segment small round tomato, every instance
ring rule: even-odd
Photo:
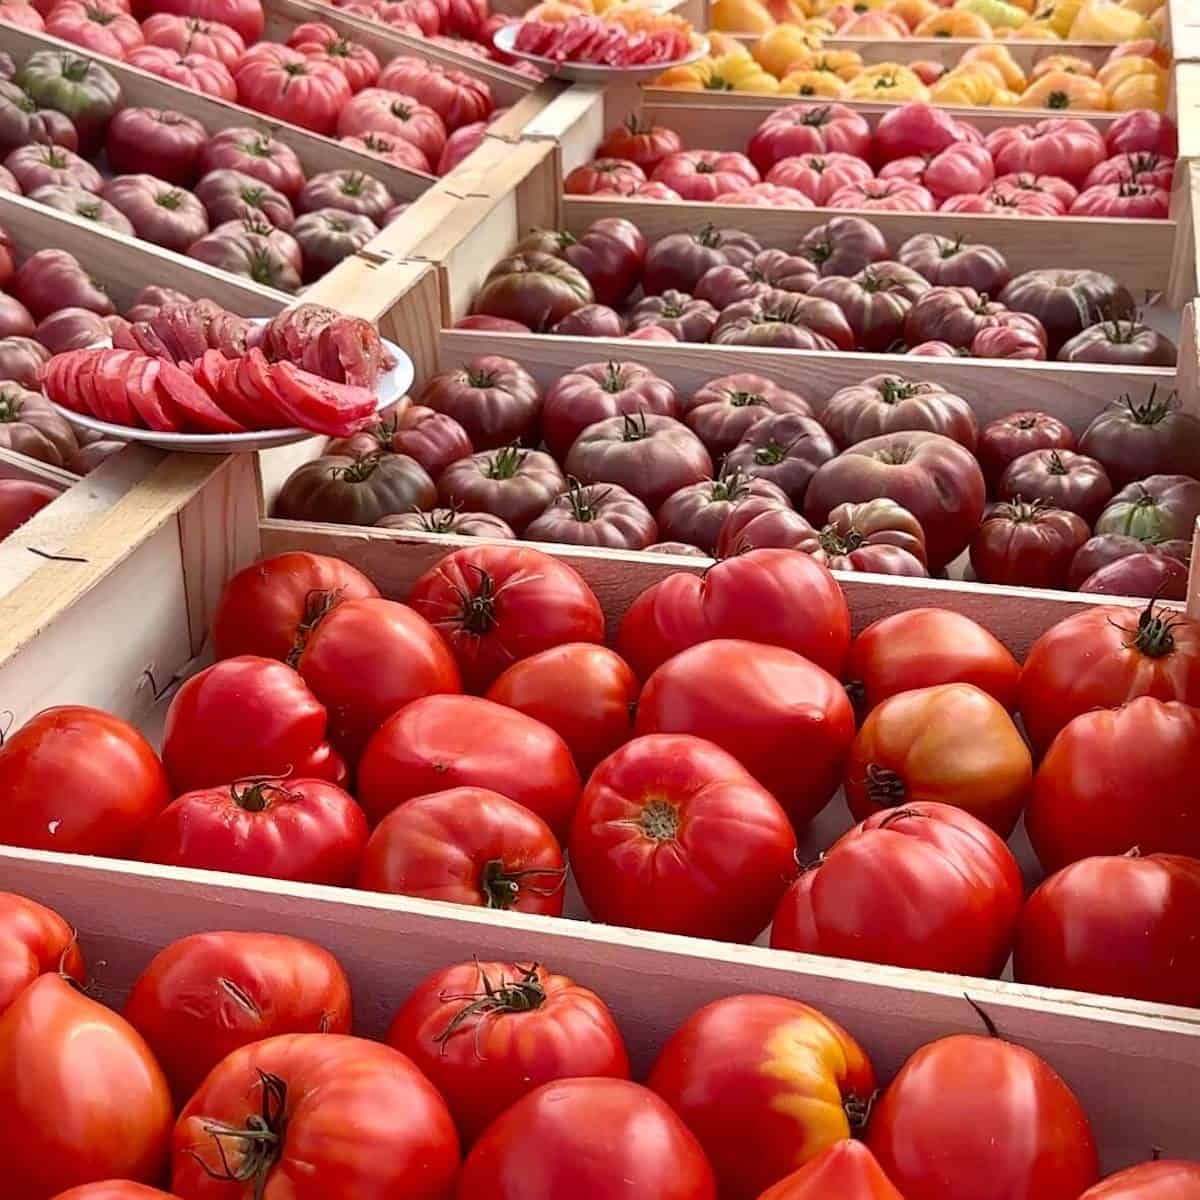
[[[857,820],[890,809],[899,809],[914,801],[934,801],[965,809],[1006,839],[1012,831],[1029,796],[1034,774],[1030,753],[1008,712],[990,695],[969,683],[951,683],[904,692],[890,697],[871,711],[855,738],[845,770],[846,803]]]
[[[1097,708],[1114,708],[1142,695],[1200,705],[1200,622],[1172,609],[1157,608],[1153,600],[1140,613],[1136,608],[1111,606],[1090,608],[1059,621],[1040,636],[1031,648],[1022,669],[1019,688],[1019,706],[1025,729],[1036,751],[1045,751],[1056,734],[1074,717]],[[1125,845],[1114,848],[1119,853],[1131,848]]]
[[[905,1200],[884,1174],[876,1159],[861,1141],[844,1139],[834,1143],[799,1169],[762,1193],[759,1200],[827,1200],[831,1197],[852,1197],[856,1200]]]
[[[1035,450],[1074,450],[1076,442],[1070,427],[1051,415],[1033,410],[1015,411],[991,422],[982,429],[976,451],[989,489],[994,494],[1005,470],[1011,462]]]
[[[470,1144],[499,1116],[533,1090],[556,1079],[580,1077],[629,1079],[629,1061],[619,1029],[606,1005],[595,993],[538,965],[474,961],[436,970],[419,984],[393,1020],[385,1040],[417,1064],[446,1100],[465,1144]]]
[[[602,642],[604,634],[604,616],[594,592],[571,566],[542,552],[521,546],[485,545],[454,551],[414,582],[407,601],[440,632],[456,657],[466,688],[484,692],[506,668],[522,659],[565,642]]]
[[[655,733],[688,734],[707,739],[731,753],[779,802],[797,828],[805,826],[836,793],[854,732],[854,715],[844,689],[835,677],[791,650],[730,639],[714,639],[684,650],[657,669],[645,684],[638,706],[636,728],[639,735]]]
[[[351,565],[338,558],[302,552],[288,552],[262,560],[241,570],[225,585],[213,622],[213,644],[217,660],[247,654],[279,659],[294,666],[305,641],[320,615],[343,600],[379,597],[379,592],[373,582]]]
[[[593,773],[581,799],[570,835],[570,857],[576,882],[593,918],[611,924],[743,942],[753,940],[766,924],[777,901],[795,873],[796,838],[781,807],[729,753],[700,738],[677,735],[653,735],[634,739],[606,759]]]
[[[723,1199],[752,1200],[768,1187],[852,1132],[851,1112],[863,1112],[875,1089],[875,1075],[865,1052],[846,1030],[814,1008],[792,999],[766,995],[735,995],[713,1002],[693,1014],[665,1044],[648,1079],[648,1086],[665,1099],[695,1134],[713,1166]]]
[[[166,1074],[177,1103],[184,1104],[218,1063],[238,1048],[278,1034],[312,1032],[349,1034],[352,1018],[350,985],[338,961],[327,951],[310,941],[271,933],[226,931],[200,933],[179,939],[157,953],[135,982],[122,1013],[147,1042]]]
[[[252,778],[283,777],[340,781],[345,775],[345,763],[325,739],[328,713],[295,670],[276,660],[244,655],[220,661],[185,682],[172,700],[166,716],[163,740],[163,760],[175,795]]]
[[[355,800],[335,784],[319,779],[288,779],[282,782],[277,779],[250,779],[182,794],[149,824],[141,845],[140,859],[165,865],[231,872],[301,882],[345,886],[353,881],[368,835],[367,822]]]
[[[1053,1069],[1033,1052],[995,1037],[956,1034],[925,1045],[909,1058],[873,1108],[865,1141],[906,1200],[1009,1200],[1016,1197],[1075,1197],[1099,1175],[1096,1149],[1087,1117],[1076,1097]]]
[[[74,929],[55,911],[27,898],[7,892],[0,892],[0,1015],[4,1012],[23,990],[40,975],[53,972],[72,977],[82,983],[86,980],[84,961]]]
[[[482,787],[457,787],[408,800],[388,814],[374,831],[362,859],[357,886],[363,889],[488,908],[561,915],[566,871],[559,845],[552,830],[537,814],[497,792]]]
[[[1028,836],[1043,867],[1050,872],[1089,856],[1122,854],[1136,847],[1143,853],[1182,854],[1200,858],[1200,796],[1194,784],[1200,767],[1200,710],[1187,704],[1141,696],[1117,708],[1085,712],[1068,723],[1051,744],[1038,770],[1026,819]]]
[[[492,1124],[469,1153],[458,1183],[457,1200],[560,1200],[568,1196],[600,1200],[717,1200],[712,1170],[695,1138],[669,1107],[650,1090],[623,1079],[573,1078],[548,1083],[521,1099]]]
[[[408,799],[456,787],[476,787],[492,789],[536,813],[561,837],[566,831],[579,796],[580,778],[566,743],[554,730],[521,712],[478,697],[442,695],[415,701],[385,721],[368,745],[359,766],[357,796],[370,821],[377,822]]]
[[[343,1035],[302,1033],[276,1036],[234,1050],[207,1077],[179,1116],[172,1143],[172,1191],[189,1200],[227,1200],[231,1192],[267,1198],[289,1196],[300,1200],[443,1200],[451,1194],[459,1163],[459,1142],[452,1118],[438,1092],[407,1057],[387,1045]]]
[[[624,659],[606,647],[585,643],[571,643],[546,650],[514,664],[495,681],[487,693],[487,699],[518,710],[554,729],[569,746],[582,778],[586,778],[597,763],[632,736],[634,713],[641,685]]]
[[[1200,1194],[1200,1163],[1164,1159],[1140,1164],[1110,1176],[1086,1191],[1078,1200],[1185,1200],[1192,1195]]]
[[[146,826],[170,801],[167,777],[153,749],[137,729],[114,716],[83,706],[62,706],[38,713],[0,747],[0,843],[33,849],[121,857],[133,854]]]
[[[815,864],[803,872],[781,901],[772,925],[771,945],[778,948],[965,975],[999,976],[1009,959],[1014,929],[1023,901],[1022,876],[1015,858],[1001,838],[969,813],[951,805],[917,801],[873,816],[841,837]]]

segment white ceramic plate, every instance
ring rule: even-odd
[[[515,49],[515,41],[521,23],[512,23],[498,29],[493,38],[493,44],[502,52],[532,63],[549,76],[570,81],[599,84],[616,79],[635,81],[652,78],[673,67],[689,64],[702,58],[710,52],[708,38],[693,34],[694,50],[690,55],[677,60],[628,68],[578,62],[561,62]]]
[[[104,434],[109,438],[139,443],[169,451],[215,454],[256,451],[293,443],[320,435],[311,430],[293,427],[233,434],[203,434],[167,433],[109,423],[55,404],[55,408],[73,425]],[[397,401],[409,391],[414,378],[414,365],[403,349],[385,339],[383,344],[396,361],[394,367],[381,377],[376,387],[377,411]],[[111,347],[111,338],[97,343],[95,348]],[[258,323],[265,324],[268,318],[257,318]]]

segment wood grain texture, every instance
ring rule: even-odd
[[[48,464],[11,450],[0,448],[0,478],[5,479],[40,483],[64,490],[79,482],[80,476],[64,469]]]
[[[606,89],[593,85],[577,83],[563,90],[535,116],[524,124],[522,136],[534,139],[550,139],[560,146],[563,176],[595,156],[596,149],[610,126],[606,113]]]
[[[1164,1157],[1195,1157],[1199,1148],[1190,1100],[1200,1093],[1200,1029],[1191,1011],[1128,1002],[1128,1014],[1099,998],[1008,984],[817,958],[515,913],[501,913],[397,897],[4,848],[0,850],[0,871],[7,887],[58,910],[77,927],[89,961],[104,961],[98,998],[118,1005],[154,953],[173,939],[209,929],[265,930],[312,939],[338,956],[354,990],[356,1033],[379,1037],[416,984],[432,970],[476,956],[513,961],[537,960],[597,991],[611,1007],[631,1053],[635,1077],[643,1077],[667,1037],[697,1008],[717,998],[747,992],[777,993],[810,1003],[844,1025],[864,1046],[884,1083],[919,1046],[949,1034],[981,1031],[967,995],[982,1007],[1004,1037],[1045,1057],[1076,1093],[1090,1116],[1105,1170],[1147,1159],[1149,1146],[1159,1147]]]

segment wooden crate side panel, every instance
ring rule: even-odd
[[[354,990],[357,1032],[380,1037],[399,1006],[421,979],[435,969],[476,956],[511,961],[539,961],[597,991],[610,1006],[630,1048],[635,1077],[643,1078],[668,1035],[699,1006],[722,997],[753,991],[785,995],[814,1005],[845,1026],[864,1045],[882,1081],[888,1081],[913,1050],[941,1036],[982,1031],[968,995],[986,1011],[1002,1036],[1040,1054],[1062,1075],[1089,1113],[1107,1171],[1146,1159],[1154,1146],[1166,1157],[1195,1157],[1199,1149],[1191,1102],[1200,1091],[1200,1027],[1181,1018],[1185,1011],[1141,1006],[1127,1016],[1087,1001],[1073,1006],[1061,998],[1077,995],[741,947],[532,916],[254,879],[183,871],[4,848],[0,853],[5,886],[59,910],[78,927],[89,959],[105,961],[98,997],[118,1004],[152,955],[170,940],[210,929],[267,930],[314,940],[335,954],[347,970]]]
[[[17,452],[0,448],[0,478],[5,479],[39,483],[65,490],[78,483],[80,476],[64,469],[47,464]]]
[[[575,84],[562,91],[538,114],[524,125],[522,137],[554,140],[560,148],[563,176],[592,159],[610,124],[607,117],[605,88],[585,84]]]

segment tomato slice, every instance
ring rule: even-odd
[[[266,361],[261,352],[256,349],[237,360],[236,385],[241,395],[253,406],[256,413],[256,428],[267,429],[286,427],[289,421],[273,390],[269,388],[264,389],[261,385],[266,373]]]
[[[129,380],[145,357],[135,352],[124,350],[107,350],[101,352],[98,365],[92,377],[97,403],[104,414],[104,419],[116,424],[136,426],[142,422],[129,394]]]
[[[246,427],[222,409],[212,395],[185,371],[173,364],[161,362],[157,378],[157,392],[164,401],[164,407],[171,407],[186,430],[201,433],[238,433],[246,431]]]
[[[73,410],[84,413],[91,413],[78,385],[78,375],[91,351],[77,350],[61,356],[63,364],[57,376],[58,386],[62,396],[60,403]]]
[[[75,387],[87,411],[103,420],[111,420],[110,416],[97,387],[97,373],[103,362],[103,357],[108,351],[99,350],[87,352],[75,376]]]
[[[293,424],[333,436],[346,436],[364,427],[376,412],[376,399],[371,391],[354,385],[334,383],[286,362],[272,364],[270,371],[276,392],[287,409]]]
[[[173,365],[161,359],[144,359],[129,382],[128,392],[130,400],[141,419],[149,429],[161,432],[184,432],[183,416],[173,402],[170,393],[158,386],[161,369]]]

